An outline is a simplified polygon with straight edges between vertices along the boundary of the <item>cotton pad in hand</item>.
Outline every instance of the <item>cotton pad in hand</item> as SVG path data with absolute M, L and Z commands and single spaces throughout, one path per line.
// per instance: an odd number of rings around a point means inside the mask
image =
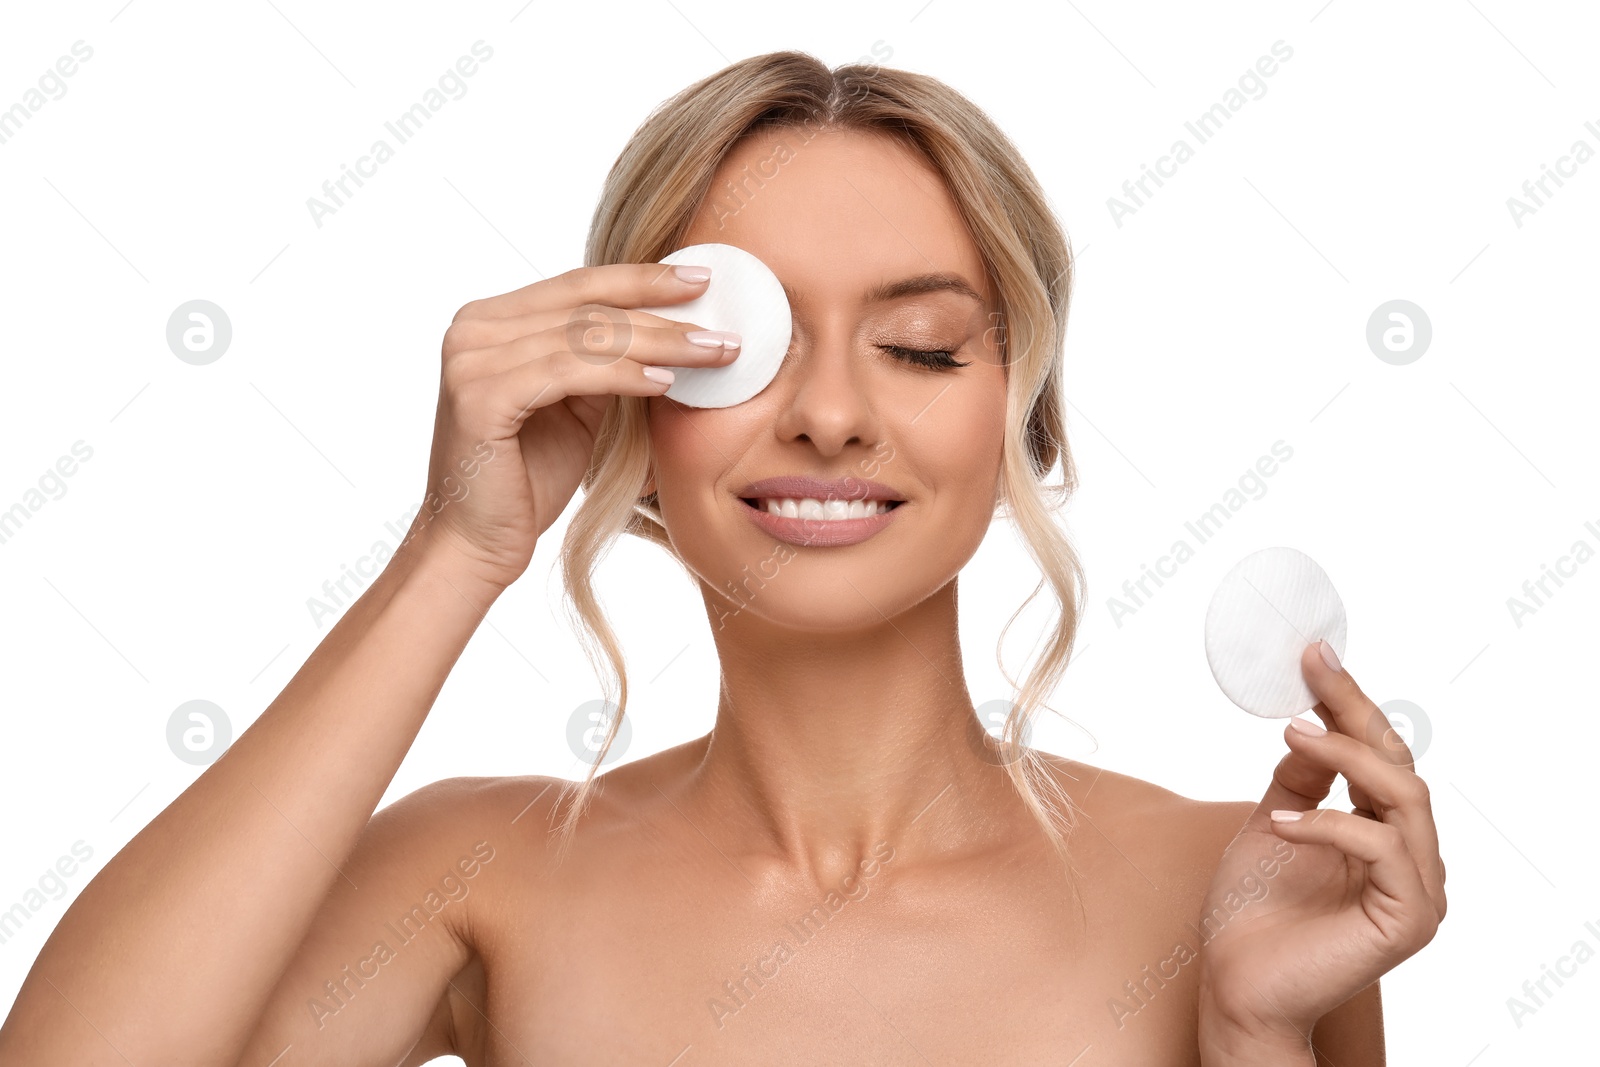
M 1326 573 L 1310 556 L 1290 547 L 1270 547 L 1251 554 L 1239 561 L 1225 576 L 1210 601 L 1205 622 L 1205 650 L 1215 681 L 1232 702 L 1254 715 L 1271 718 L 1290 717 L 1312 708 L 1318 700 L 1303 679 L 1300 663 L 1306 645 L 1325 639 L 1340 658 L 1345 652 L 1347 621 L 1343 603 Z
M 703 295 L 685 303 L 637 309 L 677 321 L 694 323 L 707 330 L 733 331 L 742 337 L 742 345 L 733 363 L 712 367 L 672 367 L 675 379 L 664 395 L 688 406 L 717 409 L 745 402 L 761 392 L 776 375 L 791 342 L 792 312 L 780 280 L 758 257 L 743 249 L 723 243 L 703 243 L 676 250 L 659 261 L 665 264 L 701 265 L 711 268 L 711 277 Z

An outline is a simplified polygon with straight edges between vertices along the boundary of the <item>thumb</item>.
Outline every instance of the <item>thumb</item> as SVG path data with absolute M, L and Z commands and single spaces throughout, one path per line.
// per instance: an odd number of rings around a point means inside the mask
M 1270 832 L 1270 811 L 1279 809 L 1294 810 L 1308 810 L 1315 807 L 1328 796 L 1337 777 L 1337 771 L 1315 763 L 1300 753 L 1290 750 L 1280 760 L 1274 769 L 1271 781 L 1257 807 L 1246 822 L 1244 829 Z M 1285 724 L 1285 731 L 1292 728 Z

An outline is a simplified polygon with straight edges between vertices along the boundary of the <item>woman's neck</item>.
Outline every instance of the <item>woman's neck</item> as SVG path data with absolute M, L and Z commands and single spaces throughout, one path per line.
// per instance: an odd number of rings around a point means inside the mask
M 691 787 L 723 826 L 735 825 L 758 842 L 766 842 L 775 876 L 814 878 L 818 885 L 830 885 L 885 843 L 922 854 L 961 850 L 990 836 L 991 819 L 1022 810 L 1002 768 L 982 758 L 974 739 L 976 721 L 962 666 L 956 614 L 955 581 L 905 612 L 849 633 L 782 629 L 746 610 L 715 634 L 723 674 L 716 725 Z

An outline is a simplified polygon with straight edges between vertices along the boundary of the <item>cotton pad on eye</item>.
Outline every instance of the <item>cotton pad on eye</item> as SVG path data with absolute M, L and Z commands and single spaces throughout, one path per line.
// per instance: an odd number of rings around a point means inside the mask
M 1322 638 L 1341 659 L 1345 651 L 1347 621 L 1344 606 L 1328 575 L 1311 557 L 1291 547 L 1268 547 L 1244 557 L 1226 574 L 1210 601 L 1205 622 L 1205 646 L 1210 668 L 1219 687 L 1235 704 L 1254 715 L 1271 718 L 1290 717 L 1312 708 L 1318 700 L 1304 680 L 1299 661 L 1306 646 Z
M 780 280 L 758 257 L 739 247 L 721 243 L 703 243 L 676 250 L 659 261 L 665 264 L 702 265 L 711 268 L 711 278 L 702 296 L 680 304 L 637 309 L 677 321 L 693 323 L 707 330 L 733 331 L 742 337 L 742 347 L 732 363 L 713 367 L 672 367 L 675 379 L 664 395 L 686 405 L 703 408 L 727 407 L 747 401 L 763 390 L 776 375 L 791 342 L 792 312 Z

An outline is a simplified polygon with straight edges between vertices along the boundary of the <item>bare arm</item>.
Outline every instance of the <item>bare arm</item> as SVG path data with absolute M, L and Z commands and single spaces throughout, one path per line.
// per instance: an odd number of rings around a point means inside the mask
M 417 851 L 417 841 L 448 841 L 449 834 L 394 832 L 412 818 L 424 826 L 436 803 L 427 796 L 390 819 L 374 820 L 372 845 L 352 864 L 352 851 L 462 650 L 488 607 L 527 567 L 540 536 L 571 501 L 593 454 L 598 429 L 615 395 L 659 396 L 668 384 L 650 376 L 660 367 L 723 364 L 737 353 L 691 342 L 692 325 L 629 309 L 684 302 L 707 285 L 659 264 L 611 264 L 579 269 L 464 306 L 446 332 L 426 506 L 402 548 L 272 704 L 227 752 L 110 861 L 68 910 L 41 952 L 0 1032 L 0 1061 L 94 1065 L 135 1063 L 236 1064 L 285 974 L 304 976 L 344 951 L 395 898 L 409 892 L 439 857 Z M 348 1045 L 344 1056 L 394 1064 L 431 1006 L 421 992 L 466 953 L 458 930 L 437 951 L 411 955 L 408 980 L 392 982 L 354 1014 L 384 1021 L 374 1042 Z M 628 329 L 589 329 L 597 308 Z M 330 911 L 297 957 L 320 908 Z M 265 1040 L 283 1026 L 280 1012 L 266 1021 Z
M 453 571 L 407 546 L 342 618 L 279 696 L 226 753 L 112 859 L 69 908 L 36 960 L 0 1033 L 0 1061 L 90 1064 L 233 1063 L 333 881 L 347 879 L 346 861 L 496 589 Z
M 553 780 L 533 778 L 454 778 L 428 785 L 375 814 L 345 867 L 357 887 L 335 878 L 308 933 L 279 981 L 239 1063 L 243 1067 L 353 1067 L 360 1064 L 419 1065 L 451 1052 L 479 1063 L 486 980 L 479 948 L 510 900 L 526 901 L 532 858 L 542 854 L 546 837 L 535 830 L 537 812 L 519 827 L 508 813 L 537 805 L 547 816 L 557 794 Z
M 1314 1027 L 1311 1037 L 1318 1067 L 1385 1067 L 1386 1057 L 1380 982 L 1376 981 L 1321 1018 Z

